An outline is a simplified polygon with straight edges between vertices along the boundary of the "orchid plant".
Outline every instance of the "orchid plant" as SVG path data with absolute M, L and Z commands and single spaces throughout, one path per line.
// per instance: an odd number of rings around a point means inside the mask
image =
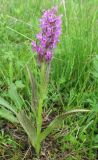
M 54 128 L 58 127 L 61 123 L 68 115 L 80 112 L 87 112 L 90 110 L 78 109 L 74 110 L 63 113 L 54 118 L 54 119 L 43 131 L 42 128 L 42 124 L 43 120 L 42 117 L 44 102 L 47 94 L 47 90 L 49 79 L 50 65 L 53 57 L 54 49 L 59 41 L 59 39 L 61 32 L 61 24 L 62 22 L 61 17 L 63 16 L 58 16 L 57 13 L 57 7 L 53 8 L 45 11 L 44 12 L 40 21 L 41 32 L 37 35 L 37 41 L 32 41 L 32 45 L 33 51 L 37 52 L 37 61 L 40 67 L 40 86 L 38 92 L 37 97 L 36 97 L 34 88 L 35 86 L 34 78 L 30 71 L 28 67 L 27 68 L 29 75 L 32 87 L 32 98 L 33 98 L 31 106 L 32 110 L 33 118 L 28 116 L 24 108 L 23 109 L 24 103 L 17 91 L 16 85 L 12 84 L 10 85 L 8 94 L 13 103 L 9 104 L 4 98 L 0 97 L 0 116 L 7 119 L 12 122 L 15 123 L 20 123 L 24 130 L 27 134 L 29 139 L 37 154 L 38 155 L 39 155 L 42 141 L 52 132 Z

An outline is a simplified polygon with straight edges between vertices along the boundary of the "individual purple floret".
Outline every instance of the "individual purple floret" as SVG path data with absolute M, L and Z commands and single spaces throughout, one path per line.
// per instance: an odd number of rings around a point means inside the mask
M 37 37 L 38 43 L 34 42 L 36 41 L 32 41 L 33 51 L 36 51 L 37 53 L 39 62 L 41 62 L 45 60 L 46 62 L 50 62 L 53 56 L 53 50 L 56 46 L 56 45 L 59 41 L 59 37 L 61 33 L 61 16 L 57 16 L 57 7 L 55 7 L 51 9 L 44 12 L 41 19 L 40 18 L 40 22 L 41 32 L 37 34 L 36 39 Z

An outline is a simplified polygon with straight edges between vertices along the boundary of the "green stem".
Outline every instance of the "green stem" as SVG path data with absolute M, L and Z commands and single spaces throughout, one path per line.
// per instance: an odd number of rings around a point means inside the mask
M 46 75 L 45 74 L 46 70 L 44 62 L 41 67 L 41 73 L 40 88 L 40 97 L 38 107 L 37 122 L 37 137 L 36 146 L 36 150 L 37 154 L 39 154 L 40 148 L 40 137 L 42 125 L 42 112 L 43 102 L 45 98 L 47 86 Z

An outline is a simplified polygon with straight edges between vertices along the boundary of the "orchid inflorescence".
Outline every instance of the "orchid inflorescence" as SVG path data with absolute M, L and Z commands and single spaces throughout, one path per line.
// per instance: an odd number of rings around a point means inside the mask
M 57 42 L 58 44 L 60 33 L 61 35 L 61 16 L 57 16 L 57 7 L 55 7 L 49 10 L 44 11 L 42 18 L 41 17 L 40 22 L 41 32 L 37 34 L 36 39 L 37 37 L 38 43 L 34 42 L 36 41 L 32 41 L 33 51 L 36 51 L 37 53 L 38 58 L 39 62 L 44 62 L 42 61 L 50 62 L 53 56 L 53 50 L 56 46 Z

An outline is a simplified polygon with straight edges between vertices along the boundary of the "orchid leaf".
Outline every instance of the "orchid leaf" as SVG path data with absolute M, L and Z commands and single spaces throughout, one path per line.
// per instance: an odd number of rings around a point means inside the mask
M 36 136 L 36 130 L 31 120 L 27 117 L 26 113 L 22 110 L 23 111 L 20 111 L 17 115 L 17 117 L 21 125 L 27 134 L 29 138 L 31 143 L 32 143 L 33 146 L 35 146 Z
M 77 109 L 75 110 L 69 111 L 62 114 L 56 117 L 49 125 L 41 134 L 40 138 L 40 142 L 44 140 L 53 130 L 55 128 L 60 126 L 61 122 L 62 121 L 68 116 L 72 114 L 83 113 L 81 112 L 86 113 L 87 111 L 87 114 L 90 110 L 81 109 Z
M 14 107 L 7 102 L 4 98 L 0 97 L 0 105 L 6 108 L 14 113 L 17 113 L 15 111 L 15 107 Z
M 9 96 L 14 103 L 18 110 L 20 110 L 21 109 L 23 104 L 22 100 L 19 95 L 18 95 L 16 86 L 13 84 L 11 84 L 9 90 Z
M 36 112 L 37 104 L 38 106 L 37 92 L 37 87 L 33 74 L 31 72 L 30 68 L 27 66 L 29 65 L 26 66 L 28 74 L 30 81 L 32 92 L 32 102 L 31 106 L 34 113 Z
M 13 115 L 13 113 L 8 110 L 4 108 L 0 108 L 0 117 L 6 119 L 11 122 L 14 123 L 19 123 L 18 119 Z

